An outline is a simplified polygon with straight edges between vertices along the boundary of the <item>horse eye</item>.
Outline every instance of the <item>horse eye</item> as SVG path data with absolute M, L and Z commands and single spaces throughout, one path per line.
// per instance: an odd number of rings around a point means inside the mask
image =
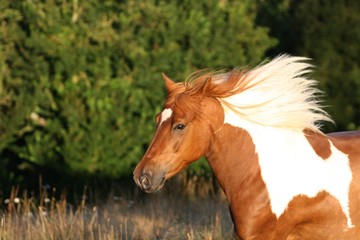
M 184 124 L 179 124 L 175 125 L 176 126 L 172 129 L 177 130 L 182 130 L 186 127 L 185 126 Z

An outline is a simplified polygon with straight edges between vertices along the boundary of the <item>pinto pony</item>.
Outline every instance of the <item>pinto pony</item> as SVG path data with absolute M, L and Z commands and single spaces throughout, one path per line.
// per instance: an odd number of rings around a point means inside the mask
M 163 110 L 156 116 L 157 130 L 149 148 L 134 171 L 134 180 L 140 188 L 147 192 L 157 191 L 163 186 L 164 182 L 201 156 L 205 156 L 228 200 L 237 236 L 241 239 L 313 239 L 360 239 L 360 131 L 325 134 L 320 131 L 319 124 L 323 121 L 331 121 L 330 117 L 321 107 L 317 97 L 319 92 L 314 86 L 316 82 L 305 77 L 311 70 L 312 66 L 307 63 L 307 58 L 282 55 L 249 71 L 241 70 L 233 70 L 229 72 L 214 72 L 197 74 L 190 80 L 183 83 L 175 83 L 163 74 L 168 95 Z

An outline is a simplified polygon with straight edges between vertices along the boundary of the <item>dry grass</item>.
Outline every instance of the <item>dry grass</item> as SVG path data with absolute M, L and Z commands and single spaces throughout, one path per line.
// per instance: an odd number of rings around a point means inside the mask
M 106 200 L 96 199 L 96 204 L 87 203 L 86 191 L 77 207 L 68 203 L 64 194 L 57 199 L 47 192 L 42 192 L 38 198 L 31 196 L 26 192 L 19 194 L 18 189 L 14 188 L 6 202 L 2 204 L 3 209 L 0 216 L 0 240 L 11 239 L 99 239 L 197 239 L 233 239 L 233 231 L 226 201 L 221 191 L 217 190 L 212 184 L 202 178 L 193 177 L 191 178 L 180 176 L 177 180 L 169 183 L 163 191 L 153 194 L 145 194 L 139 191 L 125 194 L 120 190 L 116 191 Z

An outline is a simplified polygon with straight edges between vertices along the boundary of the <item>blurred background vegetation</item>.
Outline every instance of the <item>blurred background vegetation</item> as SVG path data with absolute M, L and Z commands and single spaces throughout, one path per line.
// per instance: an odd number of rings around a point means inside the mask
M 65 187 L 97 181 L 117 180 L 123 178 L 131 179 L 133 168 L 141 158 L 151 139 L 155 129 L 154 116 L 161 108 L 166 95 L 160 73 L 164 72 L 173 79 L 181 81 L 193 71 L 204 68 L 229 68 L 246 65 L 253 66 L 270 57 L 285 53 L 310 57 L 317 67 L 314 76 L 320 83 L 320 87 L 325 93 L 325 104 L 338 125 L 325 125 L 325 131 L 360 129 L 360 2 L 347 0 L 244 0 L 240 1 L 222 0 L 175 1 L 153 0 L 106 0 L 24 0 L 20 1 L 2 0 L 0 4 L 0 188 L 4 190 L 15 184 L 30 187 L 37 186 L 39 174 L 43 183 Z M 194 166 L 194 170 L 206 168 L 203 162 Z

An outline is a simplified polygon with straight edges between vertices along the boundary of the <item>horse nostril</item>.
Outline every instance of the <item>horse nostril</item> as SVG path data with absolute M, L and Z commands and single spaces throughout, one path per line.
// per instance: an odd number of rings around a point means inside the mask
M 149 190 L 151 186 L 151 182 L 148 176 L 149 175 L 143 174 L 145 175 L 140 176 L 140 183 L 143 190 Z

